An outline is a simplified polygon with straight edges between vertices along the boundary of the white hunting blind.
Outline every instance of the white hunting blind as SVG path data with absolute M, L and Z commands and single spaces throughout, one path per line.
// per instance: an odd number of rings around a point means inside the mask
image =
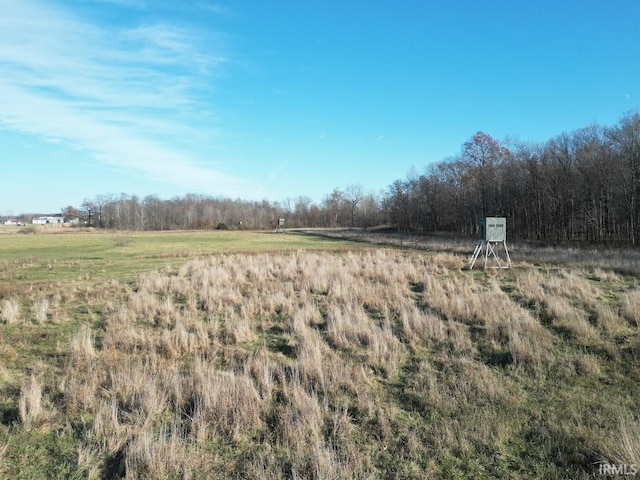
M 506 241 L 506 218 L 502 217 L 486 217 L 481 219 L 480 224 L 480 239 L 486 242 L 502 242 Z
M 285 219 L 283 218 L 279 218 L 277 223 L 276 228 L 274 233 L 286 233 L 285 224 Z
M 469 269 L 472 269 L 481 252 L 484 260 L 484 269 L 491 268 L 511 268 L 512 264 L 506 243 L 506 218 L 502 217 L 485 217 L 480 220 L 479 229 L 480 237 L 469 264 Z M 503 265 L 499 256 L 500 246 L 502 246 L 506 257 L 506 263 Z M 495 266 L 489 266 L 490 253 L 495 262 Z

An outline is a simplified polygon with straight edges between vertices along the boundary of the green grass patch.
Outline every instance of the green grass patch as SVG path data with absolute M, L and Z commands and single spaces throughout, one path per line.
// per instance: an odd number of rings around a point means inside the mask
M 31 480 L 56 478 L 79 479 L 86 478 L 86 473 L 78 468 L 77 459 L 78 440 L 70 433 L 26 431 L 8 430 L 0 425 L 0 449 L 6 447 L 0 466 L 0 478 L 23 479 Z
M 103 232 L 39 233 L 27 235 L 14 233 L 4 234 L 0 237 L 0 283 L 22 285 L 37 282 L 78 282 L 83 283 L 115 278 L 119 279 L 132 278 L 142 272 L 179 264 L 196 257 L 225 253 L 250 252 L 279 252 L 298 249 L 309 250 L 321 250 L 359 247 L 352 242 L 332 239 L 298 233 L 276 234 L 269 232 L 241 231 L 181 231 L 177 232 Z

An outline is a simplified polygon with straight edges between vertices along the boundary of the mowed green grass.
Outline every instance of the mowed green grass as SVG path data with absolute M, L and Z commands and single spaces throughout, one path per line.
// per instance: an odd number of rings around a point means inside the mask
M 141 272 L 172 266 L 197 257 L 224 253 L 282 251 L 301 249 L 318 250 L 348 248 L 359 248 L 357 243 L 312 236 L 298 233 L 276 234 L 272 232 L 240 231 L 124 232 L 77 232 L 53 233 L 45 231 L 30 234 L 8 233 L 0 235 L 0 283 L 17 285 L 36 282 L 96 281 L 116 278 L 120 279 L 134 277 Z

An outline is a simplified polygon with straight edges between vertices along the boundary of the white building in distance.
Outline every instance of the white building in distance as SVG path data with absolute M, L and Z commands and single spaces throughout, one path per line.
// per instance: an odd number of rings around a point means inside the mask
M 32 224 L 42 225 L 47 224 L 60 224 L 64 223 L 64 217 L 60 215 L 61 216 L 55 215 L 57 216 L 43 216 L 37 217 L 32 219 Z

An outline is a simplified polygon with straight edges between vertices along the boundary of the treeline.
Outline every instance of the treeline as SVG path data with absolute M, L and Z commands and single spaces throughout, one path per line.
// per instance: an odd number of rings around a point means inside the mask
M 548 241 L 584 241 L 635 245 L 640 243 L 640 114 L 633 112 L 625 115 L 612 128 L 592 125 L 541 143 L 501 142 L 482 132 L 477 133 L 463 145 L 458 155 L 427 167 L 422 173 L 411 171 L 404 180 L 396 180 L 382 193 L 367 192 L 359 185 L 336 188 L 317 204 L 305 196 L 280 202 L 235 200 L 190 194 L 165 201 L 156 196 L 102 195 L 85 201 L 79 210 L 68 208 L 64 215 L 80 215 L 85 223 L 104 228 L 150 230 L 231 228 L 262 229 L 275 227 L 278 218 L 286 217 L 288 227 L 353 227 L 366 228 L 385 223 L 402 231 L 434 232 L 443 231 L 467 235 L 476 234 L 479 219 L 485 216 L 507 216 L 509 236 L 515 238 Z
M 507 216 L 509 236 L 523 239 L 553 241 L 581 241 L 638 245 L 640 241 L 640 116 L 637 112 L 625 114 L 615 126 L 606 128 L 594 125 L 561 135 L 544 143 L 504 145 L 481 131 L 463 144 L 460 155 L 431 166 L 421 175 L 413 174 L 403 181 L 396 181 L 389 188 L 383 200 L 383 210 L 402 230 L 447 231 L 468 234 L 476 231 L 479 219 L 485 216 Z
M 190 194 L 168 200 L 163 200 L 153 195 L 141 198 L 123 193 L 119 195 L 100 195 L 84 201 L 80 209 L 68 206 L 63 212 L 65 218 L 81 218 L 81 224 L 102 228 L 136 230 L 215 229 L 263 229 L 274 228 L 279 218 L 285 218 L 287 227 L 368 227 L 379 224 L 384 220 L 380 207 L 380 197 L 371 193 L 364 193 L 360 186 L 352 185 L 342 190 L 337 188 L 317 205 L 309 197 L 303 196 L 281 202 L 249 201 Z

